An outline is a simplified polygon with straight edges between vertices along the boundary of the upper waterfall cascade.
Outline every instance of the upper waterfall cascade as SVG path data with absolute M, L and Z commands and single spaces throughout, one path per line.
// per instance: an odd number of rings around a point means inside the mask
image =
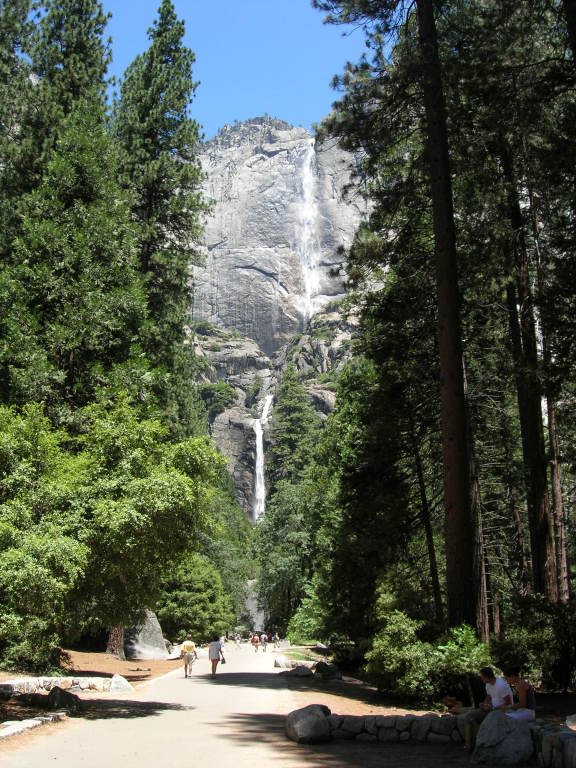
M 265 399 L 264 404 L 260 418 L 253 421 L 253 427 L 256 439 L 255 479 L 253 517 L 255 522 L 265 513 L 266 497 L 264 452 L 263 430 L 267 422 L 273 399 L 273 395 L 267 395 Z
M 320 275 L 318 269 L 320 258 L 320 248 L 318 234 L 318 225 L 319 211 L 316 196 L 316 188 L 315 165 L 316 160 L 314 140 L 310 140 L 303 158 L 301 174 L 302 190 L 302 196 L 299 213 L 299 230 L 297 234 L 298 251 L 301 262 L 304 288 L 303 303 L 303 315 L 305 320 L 309 320 L 318 309 L 321 302 L 319 297 L 320 291 Z

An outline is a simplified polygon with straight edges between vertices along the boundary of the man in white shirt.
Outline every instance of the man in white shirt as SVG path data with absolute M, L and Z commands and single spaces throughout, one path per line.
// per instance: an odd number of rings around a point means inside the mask
M 486 696 L 480 707 L 482 710 L 495 710 L 511 706 L 513 702 L 513 696 L 511 688 L 504 678 L 497 678 L 491 668 L 485 667 L 480 670 L 480 676 L 486 688 Z

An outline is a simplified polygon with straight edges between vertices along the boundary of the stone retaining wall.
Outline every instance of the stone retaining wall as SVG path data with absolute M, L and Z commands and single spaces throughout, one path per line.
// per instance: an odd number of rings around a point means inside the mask
M 107 692 L 121 689 L 116 687 L 116 681 L 123 681 L 124 685 L 123 689 L 126 690 L 127 681 L 118 674 L 111 678 L 105 677 L 37 677 L 24 678 L 11 680 L 0 683 L 0 698 L 8 698 L 15 694 L 28 694 L 49 692 L 56 686 L 64 690 L 70 690 L 74 692 L 91 690 L 101 692 Z
M 354 740 L 358 742 L 376 742 L 387 743 L 415 741 L 439 744 L 463 744 L 466 736 L 467 713 L 456 715 L 447 714 L 362 716 L 345 716 L 331 713 L 325 706 L 311 705 L 288 715 L 287 733 L 293 740 L 305 743 L 315 741 L 314 733 L 318 733 L 320 741 L 333 740 Z M 526 724 L 531 732 L 535 755 L 539 766 L 543 768 L 576 768 L 576 732 L 564 725 L 550 723 L 540 719 Z M 321 721 L 327 721 L 328 729 Z

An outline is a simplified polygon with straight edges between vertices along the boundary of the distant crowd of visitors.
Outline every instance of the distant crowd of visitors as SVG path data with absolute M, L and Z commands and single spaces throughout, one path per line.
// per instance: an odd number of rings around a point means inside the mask
M 226 660 L 224 654 L 224 645 L 227 639 L 225 636 L 214 636 L 208 647 L 208 657 L 211 663 L 211 674 L 214 678 L 219 663 L 225 664 Z M 196 646 L 192 639 L 191 635 L 187 635 L 181 646 L 181 650 L 180 654 L 184 667 L 184 675 L 186 679 L 192 675 L 192 668 L 194 663 L 198 658 L 198 654 Z M 270 640 L 266 633 L 249 632 L 248 643 L 253 647 L 255 652 L 261 647 L 264 653 Z M 271 639 L 276 649 L 280 646 L 280 638 L 276 631 Z M 236 647 L 240 647 L 243 638 L 237 632 L 233 637 Z

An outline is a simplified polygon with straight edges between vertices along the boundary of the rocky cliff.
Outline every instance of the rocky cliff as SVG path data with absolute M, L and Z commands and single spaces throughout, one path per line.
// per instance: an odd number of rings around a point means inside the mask
M 205 195 L 214 205 L 205 229 L 206 267 L 194 271 L 194 317 L 237 332 L 256 341 L 266 354 L 273 354 L 296 333 L 304 330 L 307 320 L 331 300 L 343 294 L 342 279 L 331 275 L 341 262 L 340 248 L 349 246 L 364 212 L 364 202 L 359 196 L 352 200 L 343 195 L 354 165 L 352 157 L 332 141 L 317 145 L 307 131 L 270 118 L 260 118 L 222 129 L 216 138 L 206 144 L 202 156 L 202 165 L 206 174 Z
M 206 144 L 201 159 L 206 175 L 205 194 L 214 206 L 205 228 L 205 265 L 194 269 L 194 320 L 197 328 L 196 351 L 206 362 L 206 380 L 225 380 L 236 391 L 236 403 L 213 419 L 212 436 L 228 459 L 239 502 L 251 518 L 255 511 L 255 473 L 257 445 L 255 421 L 261 415 L 265 397 L 273 395 L 285 364 L 291 360 L 305 376 L 309 396 L 317 411 L 324 416 L 333 408 L 335 397 L 329 374 L 341 367 L 349 352 L 354 325 L 342 320 L 336 306 L 345 293 L 340 273 L 341 249 L 348 247 L 365 212 L 363 198 L 344 195 L 354 167 L 354 159 L 333 141 L 318 145 L 304 128 L 295 128 L 279 120 L 259 118 L 222 129 L 216 138 Z M 268 438 L 268 421 L 261 423 L 264 449 Z

